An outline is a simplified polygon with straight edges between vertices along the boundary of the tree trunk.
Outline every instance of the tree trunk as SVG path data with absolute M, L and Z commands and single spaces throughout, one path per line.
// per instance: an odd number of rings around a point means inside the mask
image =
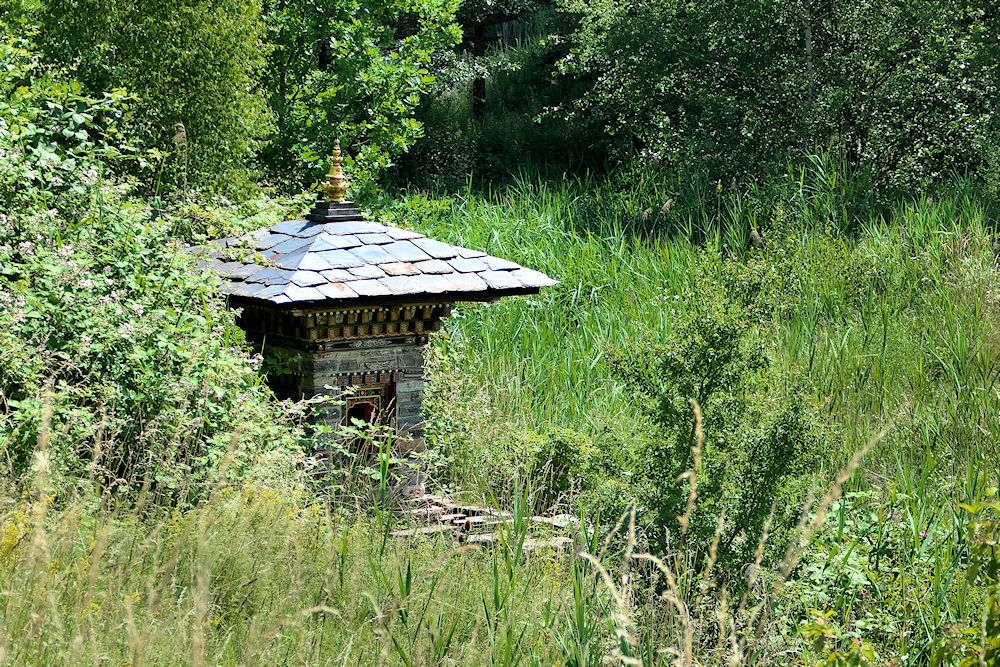
M 485 77 L 478 73 L 473 82 L 472 101 L 472 109 L 474 117 L 478 119 L 482 117 L 485 109 L 486 99 L 486 82 Z M 473 53 L 474 57 L 477 62 L 485 55 L 486 35 L 486 24 L 477 22 L 474 26 Z

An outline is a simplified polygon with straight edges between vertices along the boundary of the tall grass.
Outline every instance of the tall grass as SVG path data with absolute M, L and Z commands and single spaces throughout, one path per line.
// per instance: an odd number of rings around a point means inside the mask
M 998 351 L 998 293 L 992 217 L 967 188 L 882 209 L 864 208 L 869 217 L 844 221 L 859 206 L 837 202 L 857 197 L 836 191 L 853 187 L 824 171 L 821 175 L 796 174 L 783 185 L 740 191 L 720 190 L 680 204 L 679 184 L 634 176 L 622 185 L 585 179 L 553 183 L 522 180 L 508 188 L 481 193 L 468 191 L 451 199 L 445 213 L 421 224 L 426 232 L 523 263 L 562 281 L 539 296 L 461 307 L 437 343 L 486 394 L 496 414 L 524 425 L 571 424 L 597 430 L 629 419 L 636 406 L 613 379 L 605 362 L 607 351 L 645 337 L 666 338 L 679 309 L 678 295 L 693 288 L 699 273 L 718 274 L 754 263 L 784 268 L 783 303 L 760 332 L 785 365 L 805 371 L 819 400 L 848 435 L 833 461 L 840 463 L 890 420 L 897 424 L 866 468 L 891 475 L 897 453 L 918 464 L 930 450 L 957 463 L 996 461 Z M 751 228 L 765 237 L 759 249 L 749 240 Z
M 551 555 L 505 561 L 499 552 L 455 545 L 440 538 L 415 543 L 383 542 L 381 525 L 371 519 L 333 515 L 279 489 L 222 489 L 210 502 L 190 511 L 139 516 L 127 509 L 102 508 L 84 498 L 60 509 L 47 506 L 44 493 L 0 511 L 3 545 L 0 551 L 0 664 L 300 664 L 323 665 L 390 664 L 521 664 L 529 655 L 548 665 L 559 652 L 552 630 L 564 595 L 568 561 Z
M 666 339 L 698 276 L 758 271 L 779 281 L 756 330 L 775 363 L 805 378 L 832 434 L 819 479 L 829 479 L 875 436 L 883 432 L 845 486 L 846 496 L 830 505 L 837 529 L 821 532 L 802 548 L 801 561 L 780 599 L 785 622 L 802 629 L 810 609 L 826 609 L 826 620 L 846 628 L 840 638 L 866 637 L 903 664 L 927 664 L 933 644 L 966 619 L 974 624 L 985 595 L 981 579 L 962 582 L 969 555 L 963 540 L 969 515 L 958 507 L 989 499 L 997 482 L 1000 351 L 996 337 L 1000 321 L 995 212 L 962 181 L 950 191 L 882 205 L 822 159 L 807 169 L 747 187 L 658 180 L 650 175 L 630 174 L 623 183 L 583 179 L 554 182 L 521 180 L 507 188 L 452 196 L 440 216 L 411 220 L 424 231 L 532 266 L 562 282 L 538 296 L 464 307 L 433 346 L 443 358 L 432 378 L 448 389 L 433 401 L 437 411 L 451 415 L 442 444 L 454 446 L 459 479 L 489 483 L 476 452 L 504 446 L 515 430 L 542 431 L 560 424 L 591 434 L 601 447 L 626 449 L 647 434 L 640 398 L 628 394 L 605 363 L 608 351 L 645 338 Z M 755 245 L 751 229 L 764 238 Z
M 632 509 L 609 531 L 599 524 L 576 532 L 574 552 L 523 551 L 532 497 L 526 488 L 517 496 L 493 546 L 457 545 L 439 536 L 404 542 L 384 540 L 388 515 L 364 517 L 313 504 L 286 489 L 218 487 L 208 500 L 188 511 L 153 510 L 142 512 L 83 494 L 55 506 L 46 486 L 47 462 L 39 455 L 34 489 L 0 507 L 0 664 L 96 664 L 521 665 L 744 665 L 815 661 L 843 647 L 830 623 L 863 616 L 866 600 L 828 601 L 807 598 L 812 590 L 795 574 L 802 563 L 833 579 L 845 554 L 834 549 L 818 554 L 807 546 L 826 531 L 830 544 L 851 544 L 843 489 L 875 438 L 838 473 L 828 491 L 806 504 L 795 536 L 780 562 L 764 563 L 768 529 L 760 536 L 755 558 L 737 578 L 727 578 L 714 569 L 722 522 L 705 559 L 683 545 L 662 555 L 645 552 Z M 909 656 L 904 664 L 924 664 L 945 628 L 971 619 L 973 645 L 987 641 L 975 623 L 982 613 L 985 592 L 963 575 L 961 540 L 920 540 L 914 531 L 893 581 L 909 605 L 894 627 L 867 626 L 884 655 Z M 880 509 L 880 520 L 899 521 L 942 538 L 960 527 L 958 513 L 940 516 L 919 502 L 927 479 L 905 479 L 909 487 Z M 683 527 L 697 510 L 697 486 L 692 475 Z M 849 654 L 865 656 L 872 651 L 867 643 L 847 644 Z M 879 541 L 893 530 L 879 528 Z

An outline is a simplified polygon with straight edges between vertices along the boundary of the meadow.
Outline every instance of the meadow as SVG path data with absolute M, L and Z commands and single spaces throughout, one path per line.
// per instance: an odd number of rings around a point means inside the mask
M 513 513 L 494 546 L 459 545 L 438 536 L 405 541 L 388 536 L 405 523 L 386 505 L 342 493 L 332 500 L 290 472 L 229 480 L 223 472 L 189 502 L 148 501 L 145 487 L 126 500 L 88 484 L 57 488 L 46 448 L 68 432 L 43 411 L 30 480 L 4 492 L 0 518 L 0 662 L 12 664 L 606 664 L 991 664 L 997 650 L 996 474 L 1000 359 L 995 211 L 966 183 L 932 196 L 875 204 L 818 159 L 763 186 L 740 189 L 672 180 L 641 172 L 551 181 L 525 177 L 504 188 L 372 200 L 372 216 L 523 263 L 561 281 L 540 295 L 460 307 L 430 345 L 427 465 L 432 489 L 453 491 Z M 577 513 L 592 530 L 572 531 L 574 550 L 522 552 L 528 513 Z M 705 366 L 726 380 L 695 406 L 671 396 Z

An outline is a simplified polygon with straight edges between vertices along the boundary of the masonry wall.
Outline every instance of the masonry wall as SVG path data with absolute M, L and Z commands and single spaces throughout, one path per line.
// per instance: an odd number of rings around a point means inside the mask
M 311 371 L 302 378 L 300 390 L 304 397 L 324 395 L 340 398 L 339 388 L 346 386 L 392 385 L 394 395 L 396 427 L 399 433 L 422 439 L 422 406 L 424 382 L 424 344 L 414 341 L 393 344 L 387 343 L 379 346 L 327 351 L 311 354 Z M 328 423 L 340 423 L 343 419 L 343 406 L 334 406 L 327 419 Z
M 426 332 L 440 327 L 440 318 L 450 311 L 450 304 L 405 304 L 399 306 L 360 308 L 347 311 L 327 310 L 291 311 L 262 306 L 245 308 L 239 321 L 249 339 L 261 350 L 270 369 L 269 384 L 279 397 L 297 399 L 327 396 L 335 400 L 343 399 L 343 389 L 351 386 L 388 387 L 395 409 L 395 424 L 397 431 L 419 446 L 423 437 L 424 350 L 427 340 Z M 334 426 L 344 422 L 344 406 L 331 404 L 315 410 L 314 417 Z

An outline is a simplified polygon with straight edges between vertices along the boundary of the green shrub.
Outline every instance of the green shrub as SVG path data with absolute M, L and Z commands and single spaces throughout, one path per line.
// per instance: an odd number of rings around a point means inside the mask
M 482 465 L 492 491 L 498 497 L 511 497 L 518 492 L 518 485 L 528 481 L 535 496 L 536 505 L 544 506 L 559 501 L 569 500 L 579 492 L 588 478 L 588 468 L 596 454 L 593 442 L 589 437 L 572 429 L 560 427 L 554 427 L 543 432 L 528 430 L 516 430 L 487 450 Z
M 782 508 L 779 524 L 786 525 L 796 498 L 796 483 L 816 463 L 820 424 L 794 380 L 775 369 L 744 308 L 730 301 L 718 286 L 703 280 L 692 293 L 681 295 L 680 303 L 688 303 L 688 310 L 678 310 L 669 335 L 662 341 L 647 341 L 613 352 L 612 370 L 633 392 L 637 409 L 650 418 L 650 426 L 658 430 L 634 461 L 634 478 L 640 487 L 640 516 L 649 529 L 651 542 L 665 550 L 671 538 L 689 531 L 702 546 L 709 543 L 719 516 L 725 512 L 726 522 L 719 552 L 725 557 L 736 555 L 748 562 L 774 506 Z M 679 519 L 688 511 L 689 487 L 682 477 L 687 470 L 697 471 L 698 510 L 689 526 L 681 526 Z M 698 405 L 703 415 L 703 443 L 693 406 Z
M 276 476 L 287 471 L 298 448 L 298 407 L 277 404 L 256 371 L 257 361 L 247 353 L 243 336 L 218 293 L 218 279 L 195 269 L 195 261 L 172 236 L 172 222 L 119 195 L 110 184 L 87 189 L 91 204 L 80 211 L 55 198 L 50 209 L 29 208 L 0 217 L 0 439 L 5 456 L 0 463 L 16 478 L 29 471 L 37 447 L 52 461 L 52 470 L 67 482 L 96 470 L 109 485 L 133 488 L 143 481 L 172 496 L 191 490 L 179 487 L 193 480 L 196 487 L 212 480 L 230 449 L 235 458 L 228 474 L 241 477 L 261 471 L 253 466 L 265 459 Z
M 58 197 L 71 198 L 83 196 L 87 188 L 96 185 L 102 172 L 121 172 L 126 161 L 138 159 L 138 155 L 123 144 L 121 120 L 132 99 L 123 91 L 117 90 L 92 97 L 84 93 L 81 84 L 41 65 L 28 39 L 14 33 L 3 32 L 0 36 L 0 175 L 0 210 L 9 213 L 25 206 L 46 205 Z

